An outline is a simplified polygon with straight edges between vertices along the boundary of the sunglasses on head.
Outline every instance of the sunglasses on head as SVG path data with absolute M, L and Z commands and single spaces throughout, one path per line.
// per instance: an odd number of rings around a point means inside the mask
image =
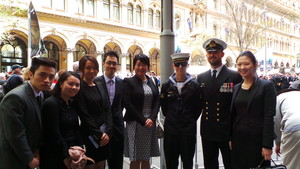
M 175 67 L 179 67 L 181 64 L 182 67 L 186 67 L 188 63 L 186 62 L 175 62 L 174 65 Z

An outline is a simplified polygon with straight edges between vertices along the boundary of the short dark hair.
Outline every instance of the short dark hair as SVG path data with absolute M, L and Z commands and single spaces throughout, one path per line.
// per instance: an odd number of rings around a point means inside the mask
M 105 53 L 103 57 L 103 62 L 105 62 L 105 61 L 108 56 L 116 57 L 118 62 L 119 62 L 119 56 L 117 52 L 113 51 L 109 51 Z
M 99 71 L 99 66 L 98 62 L 95 57 L 86 55 L 82 57 L 79 61 L 79 68 L 80 72 L 84 73 L 85 66 L 87 61 L 90 61 L 95 64 L 97 71 Z
M 71 71 L 66 71 L 62 72 L 58 79 L 58 80 L 55 86 L 52 91 L 53 95 L 59 97 L 61 93 L 61 88 L 60 86 L 66 81 L 68 77 L 73 76 L 79 79 L 80 81 L 80 79 L 79 75 L 75 72 Z
M 57 65 L 55 61 L 51 59 L 44 57 L 33 57 L 32 60 L 30 70 L 34 75 L 35 72 L 41 65 L 51 67 L 55 69 L 56 69 L 56 65 Z
M 241 53 L 240 53 L 236 60 L 237 63 L 237 61 L 241 56 L 245 56 L 249 58 L 250 58 L 250 59 L 254 65 L 258 63 L 255 56 L 254 55 L 251 51 L 245 51 Z
M 135 67 L 136 63 L 138 60 L 144 64 L 146 64 L 148 67 L 149 70 L 150 66 L 150 60 L 148 56 L 144 54 L 139 54 L 135 55 L 135 56 L 133 60 L 133 67 Z

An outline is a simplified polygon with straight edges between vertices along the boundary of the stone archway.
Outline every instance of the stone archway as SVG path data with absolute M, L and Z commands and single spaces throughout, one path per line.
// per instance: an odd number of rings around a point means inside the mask
M 136 45 L 131 45 L 133 46 L 130 46 L 127 52 L 126 57 L 126 71 L 128 71 L 132 72 L 133 70 L 133 60 L 134 56 L 138 54 L 142 54 L 143 52 L 141 47 Z
M 20 31 L 16 30 L 11 30 L 9 31 L 4 33 L 2 37 L 2 42 L 0 45 L 0 58 L 1 56 L 0 63 L 0 72 L 8 72 L 11 70 L 11 66 L 14 64 L 18 64 L 22 66 L 27 67 L 28 65 L 28 55 L 27 51 L 28 45 L 27 46 L 28 39 L 27 41 L 28 36 L 24 33 Z
M 160 75 L 160 53 L 158 49 L 156 48 L 151 48 L 149 52 L 150 62 L 151 68 L 150 66 L 150 71 L 153 71 L 157 74 L 155 75 Z
M 79 61 L 83 56 L 87 55 L 95 57 L 97 57 L 97 50 L 95 44 L 90 40 L 86 39 L 82 39 L 78 41 L 77 42 L 75 45 L 75 50 L 73 52 L 73 56 L 74 60 L 72 61 Z
M 66 43 L 62 38 L 56 35 L 48 35 L 50 36 L 46 36 L 43 40 L 45 45 L 45 47 L 47 50 L 47 57 L 55 60 L 58 64 L 57 66 L 58 70 L 65 69 L 63 70 L 67 70 L 67 64 L 66 59 L 67 61 Z

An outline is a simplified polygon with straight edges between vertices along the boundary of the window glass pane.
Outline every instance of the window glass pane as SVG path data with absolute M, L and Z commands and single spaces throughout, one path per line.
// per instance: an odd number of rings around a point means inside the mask
M 84 8 L 83 4 L 83 0 L 76 0 L 77 2 L 76 3 L 77 7 L 77 11 L 75 12 L 82 14 L 83 12 L 83 6 Z
M 148 25 L 149 27 L 153 27 L 153 11 L 154 10 L 150 9 L 148 11 Z
M 139 6 L 137 6 L 136 11 L 136 23 L 137 25 L 141 25 L 141 7 Z
M 54 5 L 56 9 L 65 10 L 65 0 L 54 0 Z
M 131 3 L 128 3 L 127 12 L 127 19 L 128 23 L 132 24 L 133 22 L 133 7 Z
M 108 0 L 104 0 L 103 3 L 104 11 L 103 15 L 104 13 L 104 18 L 105 18 L 109 19 L 110 17 L 110 1 Z
M 113 3 L 113 19 L 116 20 L 120 20 L 119 17 L 119 1 L 118 0 L 114 0 Z
M 86 2 L 86 11 L 85 11 L 87 15 L 92 16 L 94 16 L 94 0 L 88 0 L 84 1 Z
M 43 4 L 42 2 L 43 6 L 47 7 L 52 8 L 52 0 L 43 0 Z
M 156 11 L 155 16 L 155 26 L 156 28 L 160 28 L 160 22 L 161 24 L 160 17 L 160 11 Z

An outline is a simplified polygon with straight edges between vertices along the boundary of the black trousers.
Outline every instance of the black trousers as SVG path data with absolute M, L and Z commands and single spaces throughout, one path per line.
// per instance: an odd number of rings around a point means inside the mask
M 183 168 L 186 169 L 192 169 L 193 167 L 193 159 L 195 151 L 196 138 L 195 134 L 194 136 L 174 135 L 166 133 L 164 133 L 164 149 L 166 164 L 166 168 L 169 169 L 178 169 L 178 162 L 179 154 L 183 163 Z
M 221 151 L 224 167 L 226 169 L 231 169 L 231 158 L 230 156 L 231 154 L 228 141 L 222 142 L 209 141 L 202 138 L 202 145 L 203 151 L 204 165 L 205 169 L 219 169 L 219 164 L 218 160 L 219 154 L 219 150 Z
M 122 136 L 119 134 L 117 135 L 116 135 L 111 138 L 110 145 L 111 150 L 110 153 L 111 153 L 110 156 L 107 161 L 109 169 L 123 169 L 123 160 L 124 142 L 124 136 Z

